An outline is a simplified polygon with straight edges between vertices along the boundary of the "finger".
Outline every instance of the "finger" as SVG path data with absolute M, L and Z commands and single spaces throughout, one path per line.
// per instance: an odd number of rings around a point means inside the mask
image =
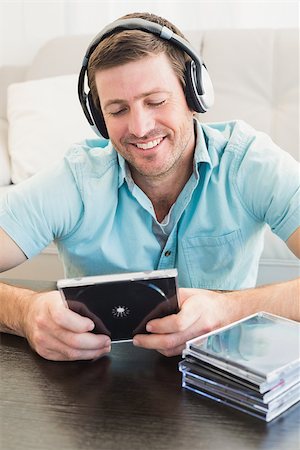
M 181 333 L 171 333 L 169 334 L 141 334 L 134 336 L 133 340 L 133 344 L 136 346 L 145 348 L 150 349 L 170 350 L 184 344 L 186 341 L 185 336 Z
M 160 334 L 155 333 L 151 334 L 141 334 L 134 336 L 133 343 L 134 345 L 150 349 L 155 349 L 161 352 L 166 351 L 168 352 L 180 346 L 185 346 L 186 342 L 191 339 L 197 336 L 200 336 L 204 331 L 196 321 L 192 326 L 180 332 Z
M 68 348 L 69 347 L 62 348 L 58 351 L 59 350 L 46 350 L 42 354 L 38 352 L 41 356 L 49 360 L 55 361 L 88 360 L 94 360 L 104 356 L 110 352 L 111 348 L 110 346 L 95 350 L 76 350 Z
M 177 317 L 179 313 L 175 314 L 174 314 L 167 316 L 163 317 L 165 318 L 154 319 L 148 322 L 146 326 L 146 330 L 151 333 L 157 333 L 161 334 L 166 333 L 171 333 L 176 331 L 178 318 Z
M 66 330 L 62 330 L 58 332 L 57 331 L 56 336 L 57 340 L 63 345 L 65 345 L 70 348 L 76 350 L 97 350 L 111 345 L 111 341 L 109 337 L 105 335 L 99 335 L 87 332 L 88 333 L 74 333 Z
M 181 310 L 177 314 L 173 314 L 159 319 L 150 320 L 146 326 L 147 331 L 153 333 L 173 333 L 183 331 L 188 328 L 192 326 L 199 318 L 200 314 L 199 307 L 199 303 L 196 297 L 191 297 L 188 301 L 183 304 Z
M 54 322 L 60 327 L 75 333 L 82 333 L 93 330 L 95 326 L 94 322 L 90 319 L 82 316 L 71 310 L 66 308 L 61 305 L 52 305 L 54 306 L 49 308 L 51 316 Z
M 68 304 L 67 305 L 69 309 L 78 314 L 82 316 L 87 317 L 93 321 L 95 325 L 95 328 L 99 334 L 105 334 L 110 335 L 109 331 L 100 318 L 84 304 L 82 302 L 78 301 L 68 300 Z
M 182 345 L 181 345 L 169 350 L 160 349 L 156 350 L 163 355 L 169 357 L 179 355 L 181 355 L 185 347 L 185 344 L 184 344 Z
M 100 335 L 95 335 L 91 333 L 77 334 L 63 330 L 65 331 L 58 332 L 54 335 L 50 334 L 39 335 L 32 346 L 36 352 L 45 358 L 59 360 L 89 359 L 89 356 L 92 355 L 92 358 L 96 358 L 110 351 L 111 343 L 110 339 L 106 336 Z

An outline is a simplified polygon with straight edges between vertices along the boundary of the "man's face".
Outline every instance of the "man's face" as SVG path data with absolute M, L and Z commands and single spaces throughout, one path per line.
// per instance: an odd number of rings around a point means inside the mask
M 115 148 L 129 163 L 133 178 L 141 176 L 153 178 L 163 177 L 170 173 L 182 170 L 182 164 L 191 164 L 195 142 L 193 126 L 193 114 L 188 108 L 182 87 L 166 55 L 162 54 L 146 57 L 140 60 L 100 71 L 96 72 L 96 84 L 105 121 L 110 138 Z

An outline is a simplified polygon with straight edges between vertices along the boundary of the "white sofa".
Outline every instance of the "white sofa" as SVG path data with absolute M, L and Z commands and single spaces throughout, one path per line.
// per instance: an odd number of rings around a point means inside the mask
M 0 67 L 0 195 L 27 177 L 60 156 L 71 142 L 93 135 L 87 124 L 77 102 L 76 83 L 77 76 L 85 50 L 92 36 L 57 37 L 43 46 L 28 67 Z M 187 32 L 186 36 L 203 56 L 214 83 L 216 99 L 214 107 L 199 119 L 208 122 L 241 118 L 260 130 L 267 132 L 278 145 L 299 159 L 299 46 L 297 30 L 212 30 Z M 260 264 L 258 284 L 293 278 L 300 275 L 299 262 L 278 238 L 267 230 L 264 250 Z M 51 245 L 40 255 L 16 268 L 1 274 L 2 277 L 54 280 L 64 275 L 55 247 Z M 7 87 L 12 84 L 9 91 L 7 108 Z

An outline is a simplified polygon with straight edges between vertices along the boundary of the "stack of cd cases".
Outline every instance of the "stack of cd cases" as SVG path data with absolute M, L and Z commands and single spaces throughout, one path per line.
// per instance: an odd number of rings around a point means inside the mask
M 300 400 L 300 323 L 264 312 L 260 312 L 224 327 L 188 341 L 183 352 L 183 359 L 179 364 L 179 369 L 182 373 L 182 386 L 185 388 L 221 403 L 232 407 L 268 422 L 277 417 Z

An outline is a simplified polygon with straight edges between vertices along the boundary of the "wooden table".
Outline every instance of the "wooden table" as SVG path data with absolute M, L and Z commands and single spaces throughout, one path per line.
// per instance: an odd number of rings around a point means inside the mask
M 180 357 L 166 358 L 153 351 L 134 348 L 131 343 L 113 344 L 111 355 L 94 362 L 53 362 L 42 359 L 32 351 L 24 339 L 12 335 L 2 334 L 1 345 L 1 437 L 0 450 L 75 450 L 79 449 L 132 450 L 173 450 L 264 449 L 300 450 L 300 407 L 296 406 L 274 421 L 268 424 L 187 391 L 181 388 L 181 375 L 177 367 Z M 52 285 L 40 282 L 32 284 L 37 289 L 47 289 Z M 22 286 L 32 286 L 31 283 L 19 282 Z

